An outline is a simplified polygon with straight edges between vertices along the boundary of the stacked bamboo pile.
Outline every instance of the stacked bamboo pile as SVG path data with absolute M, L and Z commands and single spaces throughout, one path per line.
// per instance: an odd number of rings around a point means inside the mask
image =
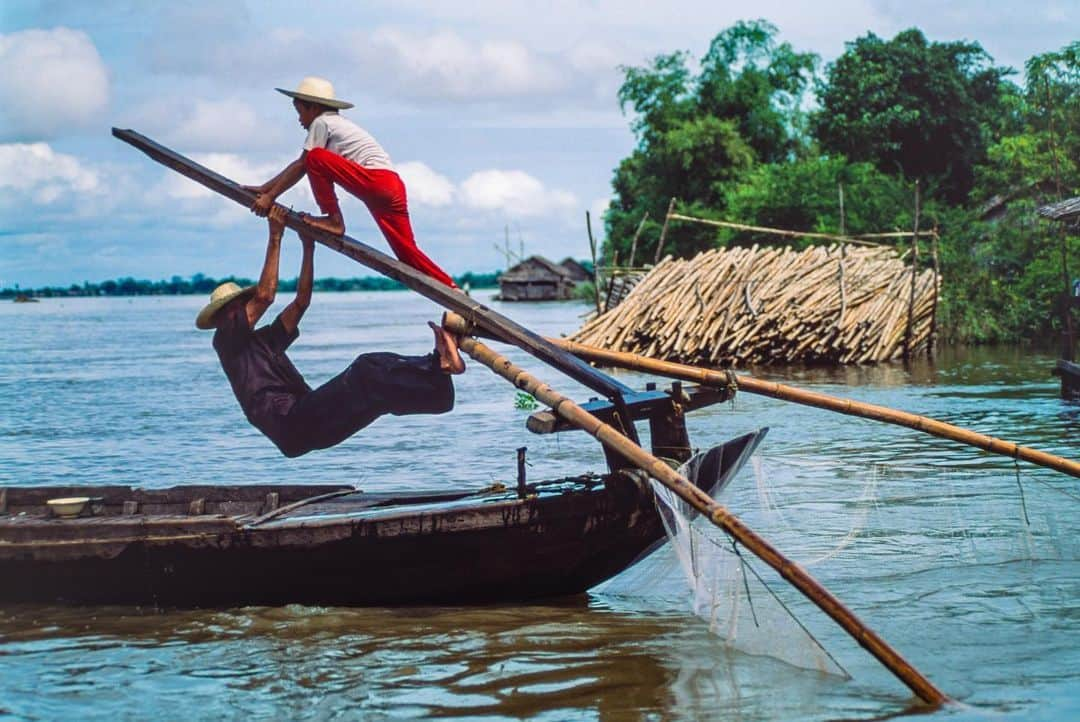
M 666 258 L 635 286 L 623 302 L 584 324 L 571 338 L 580 343 L 695 365 L 728 366 L 775 363 L 877 363 L 903 355 L 911 301 L 912 270 L 892 248 L 832 245 L 799 251 L 783 248 L 728 248 L 704 252 L 691 259 Z M 925 348 L 931 332 L 939 282 L 934 270 L 926 270 L 916 275 L 909 353 Z

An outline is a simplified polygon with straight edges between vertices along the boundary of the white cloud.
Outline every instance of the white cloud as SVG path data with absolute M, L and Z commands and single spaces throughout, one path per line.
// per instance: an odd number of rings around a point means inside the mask
M 396 27 L 385 27 L 363 36 L 356 43 L 358 59 L 369 75 L 393 78 L 393 87 L 414 97 L 466 100 L 512 98 L 537 94 L 548 94 L 561 89 L 567 84 L 566 78 L 549 59 L 529 49 L 520 42 L 504 40 L 469 41 L 453 31 L 442 30 L 426 34 L 413 33 Z
M 265 181 L 281 170 L 285 164 L 277 165 L 266 163 L 253 163 L 241 156 L 229 153 L 191 154 L 193 160 L 222 175 L 229 179 L 242 184 L 256 185 Z M 180 200 L 219 197 L 216 193 L 178 173 L 166 171 L 163 183 L 160 189 L 167 197 Z
M 96 119 L 108 103 L 109 83 L 105 66 L 94 44 L 84 32 L 63 28 L 50 30 L 27 30 L 0 36 L 0 137 L 11 140 L 40 140 L 61 136 L 72 129 L 84 126 Z
M 453 201 L 455 192 L 453 183 L 444 176 L 436 172 L 424 163 L 415 161 L 396 164 L 397 171 L 402 178 L 407 188 L 407 194 L 410 205 L 417 204 L 436 207 L 442 207 L 450 205 Z
M 486 211 L 500 211 L 513 216 L 539 216 L 549 214 L 563 215 L 578 205 L 576 197 L 567 191 L 546 188 L 541 181 L 523 171 L 517 170 L 506 171 L 493 169 L 473 173 L 460 186 L 459 195 L 464 205 L 474 209 Z
M 215 227 L 231 226 L 245 221 L 249 211 L 242 206 L 225 199 L 216 193 L 178 173 L 163 169 L 160 182 L 143 197 L 150 212 L 165 213 L 168 217 L 178 219 L 182 225 L 195 225 L 208 224 Z M 191 154 L 192 160 L 240 184 L 255 185 L 262 183 L 282 170 L 289 161 L 254 163 L 240 155 L 228 153 Z M 277 199 L 281 204 L 311 211 L 312 198 L 308 184 L 303 180 Z M 167 206 L 167 211 L 162 210 L 162 205 Z
M 235 149 L 244 143 L 244 139 L 255 138 L 261 134 L 260 124 L 253 108 L 248 104 L 235 100 L 225 100 L 217 101 L 197 100 L 188 107 L 188 114 L 177 119 L 177 127 L 169 136 L 170 141 L 182 147 L 192 147 L 207 150 Z
M 27 200 L 36 205 L 49 205 L 70 194 L 94 193 L 100 189 L 100 179 L 98 173 L 74 156 L 58 153 L 45 143 L 28 144 L 16 143 L 0 145 L 0 188 L 9 196 L 8 201 L 14 203 Z

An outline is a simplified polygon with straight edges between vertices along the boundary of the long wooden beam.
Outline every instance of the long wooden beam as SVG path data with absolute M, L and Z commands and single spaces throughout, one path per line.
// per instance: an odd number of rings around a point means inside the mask
M 739 390 L 844 414 L 905 427 L 975 447 L 988 452 L 1024 461 L 1080 478 L 1080 462 L 962 428 L 939 420 L 886 407 L 805 390 L 740 374 L 731 376 L 727 372 L 650 358 L 631 353 L 608 350 L 559 338 L 548 338 L 550 342 L 582 359 L 606 366 L 646 372 L 720 388 L 729 388 L 733 381 Z M 461 334 L 476 334 L 478 329 L 458 317 L 451 317 L 448 325 L 453 332 Z
M 937 706 L 950 699 L 799 565 L 785 556 L 747 526 L 737 517 L 664 462 L 646 451 L 608 424 L 603 422 L 560 393 L 472 337 L 464 336 L 459 347 L 472 358 L 552 408 L 556 414 L 593 436 L 608 448 L 627 459 L 672 491 L 776 571 L 832 619 L 926 703 Z
M 625 411 L 623 394 L 632 393 L 632 389 L 551 343 L 546 339 L 458 291 L 450 288 L 398 260 L 348 236 L 338 236 L 310 227 L 298 213 L 289 210 L 284 224 L 294 230 L 303 232 L 325 245 L 395 280 L 444 307 L 461 315 L 478 326 L 531 354 L 593 390 L 611 399 L 621 411 Z M 200 184 L 246 207 L 254 204 L 255 194 L 229 179 L 132 130 L 113 128 L 112 135 L 146 153 L 149 157 Z M 628 422 L 625 431 L 637 439 L 633 424 Z M 630 418 L 624 412 L 621 418 Z

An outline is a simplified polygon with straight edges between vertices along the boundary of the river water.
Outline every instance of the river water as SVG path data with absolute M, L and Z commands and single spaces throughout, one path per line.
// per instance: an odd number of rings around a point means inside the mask
M 685 585 L 674 575 L 641 575 L 579 597 L 527 605 L 472 608 L 364 609 L 300 607 L 181 611 L 115 607 L 0 607 L 0 720 L 272 719 L 525 718 L 538 720 L 869 719 L 919 713 L 906 689 L 807 602 L 774 584 L 796 615 L 852 676 L 815 673 L 745 651 L 689 612 Z M 796 559 L 958 703 L 935 713 L 951 719 L 1063 719 L 1080 717 L 1080 487 L 1075 479 L 907 430 L 743 394 L 733 403 L 694 413 L 688 421 L 695 445 L 707 446 L 764 425 L 771 429 L 753 464 L 736 479 L 724 502 L 781 550 Z M 445 417 L 386 417 L 335 449 L 289 460 L 247 425 L 210 348 L 210 335 L 192 327 L 201 297 L 121 299 L 50 299 L 37 304 L 0 304 L 0 486 L 47 484 L 353 483 L 372 491 L 482 486 L 515 478 L 515 448 L 528 445 L 531 480 L 603 468 L 597 443 L 581 434 L 530 436 L 512 387 L 474 363 L 457 384 L 457 407 Z M 1049 371 L 1052 356 L 1013 349 L 945 349 L 934 364 L 840 369 L 755 369 L 758 376 L 927 415 L 1072 458 L 1080 458 L 1080 408 L 1062 403 Z M 427 352 L 432 341 L 424 322 L 439 315 L 433 304 L 406 292 L 316 295 L 290 356 L 314 386 L 332 377 L 361 351 Z M 580 304 L 491 304 L 538 332 L 555 335 L 575 330 L 585 309 Z M 507 354 L 569 394 L 587 399 L 589 392 L 513 350 Z M 638 388 L 647 377 L 624 373 L 619 377 Z

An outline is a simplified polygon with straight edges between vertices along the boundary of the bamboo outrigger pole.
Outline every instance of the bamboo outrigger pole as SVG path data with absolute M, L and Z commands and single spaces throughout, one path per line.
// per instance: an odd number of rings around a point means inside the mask
M 514 344 L 593 389 L 608 395 L 616 405 L 621 417 L 628 420 L 623 430 L 605 423 L 472 338 L 464 338 L 460 347 L 468 354 L 554 408 L 557 413 L 646 471 L 777 571 L 834 620 L 925 702 L 938 706 L 949 699 L 805 571 L 744 525 L 741 521 L 682 476 L 637 444 L 636 433 L 622 395 L 632 389 L 606 376 L 544 338 L 391 257 L 346 236 L 337 236 L 309 227 L 296 212 L 287 213 L 286 225 L 392 278 L 445 307 L 465 314 L 466 320 L 503 340 Z M 113 128 L 113 135 L 141 150 L 160 163 L 247 207 L 254 203 L 254 193 L 135 132 Z
M 979 448 L 988 452 L 1022 460 L 1080 478 L 1080 462 L 955 426 L 939 420 L 886 407 L 801 389 L 744 375 L 734 375 L 738 390 L 849 415 L 902 426 Z M 582 359 L 606 366 L 651 373 L 724 389 L 731 385 L 733 379 L 727 372 L 650 358 L 626 352 L 613 351 L 558 338 L 548 338 L 552 343 Z M 459 318 L 451 318 L 448 328 L 455 333 L 464 334 L 476 333 L 477 329 Z
M 472 358 L 552 408 L 556 414 L 590 434 L 605 446 L 619 454 L 656 479 L 776 571 L 831 618 L 925 702 L 936 705 L 949 701 L 948 697 L 935 686 L 799 565 L 786 557 L 724 507 L 667 464 L 628 439 L 615 429 L 471 336 L 463 336 L 459 347 Z M 447 327 L 451 329 L 466 327 L 465 319 L 448 313 Z

